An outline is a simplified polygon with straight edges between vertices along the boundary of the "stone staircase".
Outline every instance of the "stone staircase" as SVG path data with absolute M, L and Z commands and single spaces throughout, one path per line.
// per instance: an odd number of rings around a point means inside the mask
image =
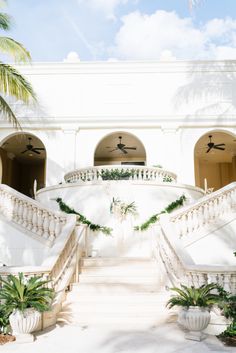
M 68 294 L 58 318 L 58 322 L 64 322 L 86 327 L 91 326 L 106 327 L 118 329 L 146 329 L 154 327 L 160 323 L 169 322 L 173 319 L 176 319 L 175 313 L 165 308 L 165 305 L 170 294 L 162 285 L 156 262 L 150 259 L 128 258 L 83 258 L 81 265 L 81 272 L 79 278 L 79 283 L 73 284 L 72 289 Z

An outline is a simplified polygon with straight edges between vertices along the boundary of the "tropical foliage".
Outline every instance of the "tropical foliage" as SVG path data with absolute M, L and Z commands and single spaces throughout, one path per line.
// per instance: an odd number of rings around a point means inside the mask
M 190 306 L 209 307 L 219 302 L 221 297 L 217 294 L 211 292 L 218 289 L 218 285 L 214 283 L 210 284 L 205 284 L 197 288 L 193 286 L 189 287 L 182 284 L 181 283 L 180 288 L 175 287 L 170 289 L 178 294 L 173 296 L 172 296 L 167 303 L 167 307 L 171 308 L 174 306 L 179 306 L 189 308 Z
M 108 227 L 99 225 L 100 224 L 95 224 L 88 220 L 85 216 L 80 213 L 76 211 L 65 203 L 63 201 L 61 198 L 56 198 L 55 200 L 58 204 L 61 211 L 66 213 L 69 214 L 74 214 L 78 216 L 78 222 L 84 224 L 88 225 L 89 228 L 93 231 L 100 231 L 106 235 L 111 235 L 112 230 L 113 229 Z
M 226 328 L 226 330 L 219 335 L 220 338 L 231 337 L 236 337 L 236 295 L 232 295 L 232 294 L 219 287 L 218 291 L 219 291 L 221 297 L 221 301 L 218 305 L 222 311 L 222 312 L 224 316 L 232 321 L 230 325 Z
M 32 87 L 30 83 L 14 68 L 10 65 L 5 63 L 0 60 L 0 111 L 2 114 L 2 116 L 15 126 L 19 128 L 20 126 L 19 122 L 8 102 L 5 100 L 9 97 L 14 97 L 15 99 L 23 101 L 24 103 L 28 103 L 36 100 L 36 96 Z M 6 54 L 12 58 L 14 62 L 28 62 L 31 60 L 30 53 L 26 50 L 22 44 L 9 37 L 5 36 L 0 36 L 0 52 L 5 55 Z M 10 30 L 11 26 L 12 18 L 7 14 L 0 11 L 0 30 L 6 31 Z M 6 1 L 0 0 L 0 7 L 1 9 Z
M 164 209 L 158 213 L 153 215 L 146 221 L 142 224 L 134 227 L 134 230 L 139 231 L 145 231 L 153 224 L 154 224 L 159 221 L 160 215 L 166 213 L 171 213 L 172 211 L 180 206 L 182 206 L 184 202 L 186 199 L 185 195 L 182 195 L 180 198 L 171 203 Z
M 122 201 L 118 198 L 115 198 L 113 197 L 110 207 L 110 212 L 116 214 L 122 218 L 124 218 L 129 215 L 134 216 L 138 215 L 137 214 L 137 208 L 134 201 L 130 203 L 126 203 Z
M 103 180 L 117 180 L 128 179 L 133 176 L 134 172 L 135 171 L 127 171 L 123 169 L 119 170 L 120 169 L 115 169 L 111 170 L 101 170 L 100 175 L 101 176 Z
M 0 333 L 6 334 L 7 332 L 8 334 L 9 324 L 10 326 L 9 320 L 9 316 L 6 306 L 2 304 L 1 306 L 0 304 Z
M 54 295 L 54 291 L 52 288 L 48 288 L 47 285 L 49 281 L 44 280 L 39 276 L 32 277 L 28 279 L 24 277 L 23 273 L 19 273 L 18 276 L 11 275 L 11 274 L 7 276 L 7 280 L 0 277 L 0 282 L 2 286 L 0 293 L 0 297 L 1 301 L 4 306 L 4 310 L 7 317 L 16 309 L 22 311 L 28 308 L 33 308 L 41 312 L 45 311 L 49 309 L 53 299 Z

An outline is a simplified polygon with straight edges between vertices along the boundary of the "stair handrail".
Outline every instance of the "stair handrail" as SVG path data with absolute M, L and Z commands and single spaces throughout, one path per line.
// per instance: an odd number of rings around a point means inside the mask
M 158 228 L 156 228 L 156 246 L 158 250 L 159 257 L 164 267 L 172 286 L 179 286 L 181 283 L 186 285 L 199 287 L 200 285 L 214 282 L 222 286 L 226 290 L 236 295 L 236 266 L 232 265 L 215 265 L 195 264 L 193 260 L 184 247 L 182 241 L 175 232 L 174 226 L 170 223 L 167 214 L 160 217 L 160 223 Z
M 180 209 L 175 211 L 169 215 L 169 221 L 175 225 L 175 230 L 179 237 L 187 236 L 188 234 L 193 232 L 219 218 L 230 211 L 234 210 L 236 205 L 236 182 L 233 182 L 222 188 L 210 194 L 204 196 L 198 200 L 189 205 L 185 206 Z
M 27 277 L 42 276 L 45 280 L 49 280 L 49 286 L 51 286 L 55 289 L 56 293 L 65 274 L 66 270 L 69 266 L 73 258 L 76 257 L 76 261 L 75 265 L 77 266 L 79 262 L 79 257 L 81 257 L 84 251 L 84 246 L 82 241 L 82 238 L 86 236 L 87 228 L 86 226 L 77 226 L 77 231 L 72 230 L 70 234 L 64 237 L 65 241 L 58 245 L 56 250 L 53 251 L 57 254 L 53 257 L 53 252 L 46 261 L 40 266 L 4 266 L 0 267 L 0 277 L 6 277 L 10 274 L 16 275 L 21 272 Z
M 40 203 L 4 184 L 0 184 L 0 214 L 4 219 L 5 221 L 9 222 L 21 230 L 23 229 L 26 234 L 38 240 L 42 241 L 49 246 L 52 246 L 55 240 L 59 237 L 67 223 L 71 221 L 71 217 L 61 212 L 53 210 L 44 206 Z

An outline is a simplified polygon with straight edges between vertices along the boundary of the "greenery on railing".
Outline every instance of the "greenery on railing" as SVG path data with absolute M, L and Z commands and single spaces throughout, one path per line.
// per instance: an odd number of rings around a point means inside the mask
M 163 178 L 163 182 L 173 182 L 173 178 L 170 176 L 164 176 Z
M 99 176 L 101 176 L 103 180 L 123 180 L 128 179 L 134 175 L 135 171 L 136 170 L 129 171 L 122 169 L 114 169 L 110 170 L 106 169 L 107 170 L 102 169 L 100 173 L 99 171 Z
M 172 211 L 178 207 L 183 205 L 184 201 L 186 200 L 186 196 L 184 195 L 181 196 L 181 197 L 168 205 L 165 209 L 158 213 L 152 216 L 146 221 L 142 224 L 134 227 L 134 230 L 139 231 L 146 231 L 150 226 L 158 221 L 161 214 L 167 213 L 171 213 Z
M 164 167 L 162 165 L 158 164 L 157 165 L 153 165 L 154 168 L 158 168 L 162 169 Z
M 56 198 L 55 201 L 59 204 L 60 210 L 68 214 L 74 214 L 78 216 L 78 220 L 80 223 L 88 225 L 89 228 L 93 231 L 100 231 L 106 235 L 111 235 L 111 233 L 113 229 L 108 227 L 95 224 L 90 221 L 84 216 L 78 212 L 71 208 L 66 204 L 65 204 L 61 198 Z

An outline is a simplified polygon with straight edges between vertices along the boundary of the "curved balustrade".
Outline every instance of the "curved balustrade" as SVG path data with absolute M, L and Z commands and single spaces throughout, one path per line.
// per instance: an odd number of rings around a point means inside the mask
M 158 237 L 156 237 L 158 252 L 158 259 L 161 260 L 171 282 L 171 286 L 178 286 L 181 284 L 198 287 L 204 284 L 212 283 L 216 283 L 223 287 L 227 291 L 236 294 L 236 266 L 195 265 L 188 255 L 173 236 L 173 234 L 166 235 L 166 229 L 162 229 L 158 232 Z
M 52 244 L 56 238 L 60 235 L 64 227 L 70 218 L 62 213 L 53 211 L 42 206 L 41 204 L 5 185 L 1 184 L 0 187 L 0 215 L 4 216 L 7 220 L 12 222 L 22 229 L 27 231 L 27 233 L 31 233 L 42 239 L 46 241 L 50 244 Z
M 87 181 L 93 181 L 102 180 L 102 171 L 106 172 L 107 171 L 111 172 L 117 170 L 127 172 L 131 175 L 126 179 L 133 180 L 140 180 L 149 181 L 147 180 L 162 182 L 168 182 L 172 181 L 176 182 L 177 178 L 176 174 L 156 167 L 135 166 L 117 165 L 109 165 L 107 166 L 101 166 L 91 167 L 75 170 L 68 173 L 64 176 L 65 181 L 71 183 L 82 181 L 86 182 Z
M 170 222 L 174 223 L 175 229 L 179 237 L 187 236 L 189 234 L 196 231 L 205 226 L 225 215 L 235 210 L 236 202 L 236 183 L 234 182 L 219 190 L 204 197 L 197 201 L 192 205 L 187 206 L 177 211 L 172 213 L 169 218 Z

